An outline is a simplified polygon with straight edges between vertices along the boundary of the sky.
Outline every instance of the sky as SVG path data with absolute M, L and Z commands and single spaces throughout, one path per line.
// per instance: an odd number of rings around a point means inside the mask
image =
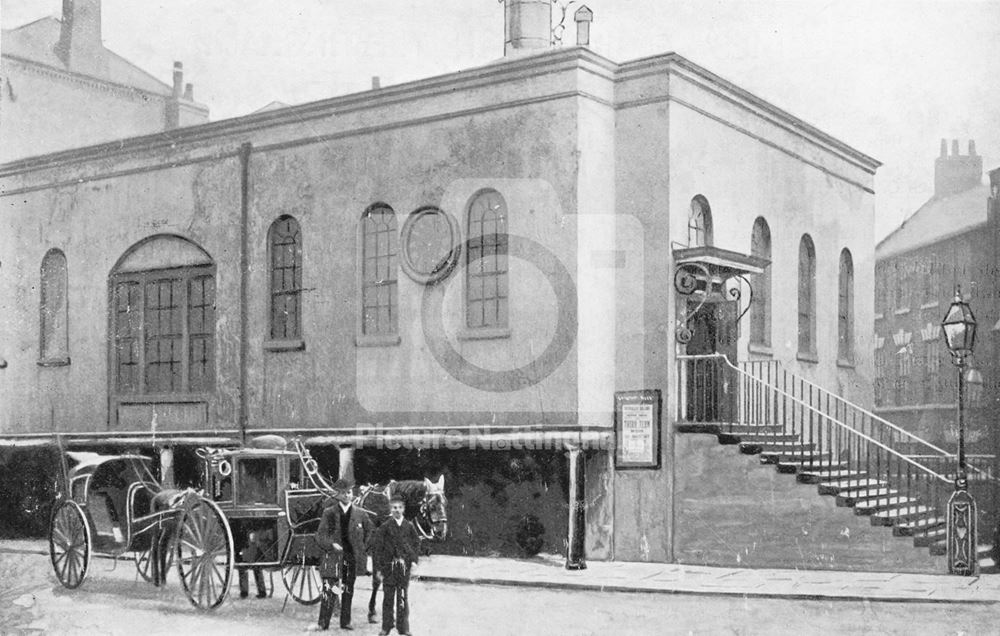
M 988 170 L 1000 166 L 1000 0 L 586 0 L 594 15 L 591 49 L 617 62 L 674 51 L 883 162 L 876 176 L 876 239 L 881 239 L 933 194 L 933 164 L 942 138 L 959 139 L 963 153 L 973 138 Z M 368 89 L 373 75 L 380 76 L 383 86 L 482 65 L 503 56 L 503 6 L 495 0 L 103 0 L 104 45 L 169 83 L 174 59 L 184 61 L 185 81 L 195 83 L 195 99 L 210 106 L 212 120 L 243 115 L 274 101 L 295 104 Z M 60 11 L 61 0 L 0 0 L 0 21 L 5 29 Z

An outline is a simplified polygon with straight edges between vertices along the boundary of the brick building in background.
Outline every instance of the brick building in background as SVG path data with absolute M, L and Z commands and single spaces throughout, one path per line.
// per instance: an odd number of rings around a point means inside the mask
M 1000 414 L 1000 225 L 997 190 L 1000 185 L 1000 169 L 990 172 L 990 186 L 982 183 L 983 161 L 970 140 L 967 154 L 960 154 L 958 141 L 952 141 L 950 155 L 946 140 L 942 140 L 940 156 L 935 161 L 935 194 L 877 246 L 875 277 L 875 413 L 954 453 L 957 437 L 957 375 L 939 326 L 959 284 L 978 321 L 975 352 L 966 378 L 971 381 L 967 404 L 967 442 L 972 455 L 993 455 L 992 431 Z
M 3 29 L 0 39 L 0 162 L 201 123 L 208 121 L 208 108 L 194 101 L 192 84 L 184 84 L 181 63 L 175 63 L 172 87 L 108 49 L 102 43 L 101 0 L 64 0 L 62 19 L 47 17 L 13 29 Z

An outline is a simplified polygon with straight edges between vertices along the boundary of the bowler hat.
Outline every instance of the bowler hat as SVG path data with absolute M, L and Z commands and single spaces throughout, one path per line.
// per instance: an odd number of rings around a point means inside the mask
M 349 480 L 341 478 L 339 479 L 333 484 L 332 489 L 339 495 L 353 496 L 352 495 L 354 483 Z

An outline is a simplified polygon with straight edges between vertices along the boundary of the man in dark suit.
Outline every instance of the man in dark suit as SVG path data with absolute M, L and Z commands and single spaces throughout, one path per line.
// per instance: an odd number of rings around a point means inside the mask
M 418 560 L 419 537 L 411 522 L 403 518 L 405 503 L 402 498 L 394 497 L 390 499 L 390 519 L 382 524 L 375 532 L 372 538 L 373 561 L 376 575 L 383 584 L 382 628 L 379 636 L 387 636 L 395 625 L 400 635 L 409 634 L 409 622 L 408 585 L 412 567 Z
M 340 608 L 340 628 L 347 630 L 351 629 L 351 608 L 358 564 L 364 569 L 366 561 L 366 553 L 373 526 L 367 514 L 354 507 L 352 493 L 353 484 L 344 480 L 338 480 L 333 487 L 337 493 L 336 502 L 323 511 L 315 542 L 327 553 L 320 566 L 320 574 L 324 581 L 324 588 L 318 623 L 320 629 L 328 629 L 337 598 L 331 589 L 337 575 L 336 566 L 328 563 L 328 557 L 335 557 L 336 553 L 342 553 L 342 566 L 339 574 L 342 586 Z

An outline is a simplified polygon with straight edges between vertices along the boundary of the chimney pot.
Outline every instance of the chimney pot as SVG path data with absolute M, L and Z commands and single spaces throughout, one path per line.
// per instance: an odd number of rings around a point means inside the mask
M 588 46 L 590 43 L 590 24 L 593 20 L 593 12 L 585 4 L 577 10 L 574 15 L 574 19 L 577 25 L 577 46 Z
M 935 197 L 945 197 L 964 192 L 981 184 L 982 180 L 983 164 L 983 157 L 976 154 L 974 140 L 969 140 L 969 154 L 962 156 L 960 152 L 957 139 L 952 140 L 950 156 L 945 153 L 946 145 L 946 140 L 942 140 L 942 153 L 935 161 L 935 172 L 934 193 Z
M 940 156 L 942 157 L 946 157 L 947 155 L 947 140 L 943 138 L 941 139 L 940 150 Z
M 371 86 L 372 90 L 377 90 L 381 88 L 380 77 L 376 75 L 371 77 Z
M 186 83 L 185 88 L 184 95 L 184 99 L 188 101 L 194 101 L 193 92 L 193 83 Z
M 173 95 L 177 98 L 181 97 L 183 90 L 183 64 L 179 61 L 175 61 L 173 67 Z
M 504 55 L 508 56 L 538 51 L 552 47 L 552 12 L 550 0 L 504 0 L 505 10 L 505 42 Z

